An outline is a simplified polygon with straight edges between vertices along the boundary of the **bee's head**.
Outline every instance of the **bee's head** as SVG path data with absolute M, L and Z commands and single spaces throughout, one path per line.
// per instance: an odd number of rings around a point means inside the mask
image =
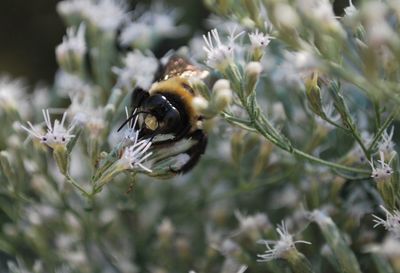
M 146 129 L 150 131 L 159 133 L 164 134 L 177 133 L 184 124 L 184 118 L 179 111 L 167 97 L 163 95 L 159 94 L 155 94 L 145 99 L 141 105 L 141 107 L 144 113 L 143 118 L 143 122 L 142 126 Z

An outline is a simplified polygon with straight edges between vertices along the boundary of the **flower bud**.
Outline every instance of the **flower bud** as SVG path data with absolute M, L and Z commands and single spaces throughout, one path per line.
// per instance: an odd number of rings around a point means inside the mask
M 254 93 L 256 88 L 257 83 L 260 77 L 260 75 L 262 71 L 262 66 L 260 62 L 251 62 L 246 65 L 245 72 L 245 79 L 244 92 L 246 97 Z
M 298 27 L 300 23 L 299 17 L 291 6 L 285 3 L 278 3 L 274 8 L 274 17 L 279 25 L 280 26 L 284 28 L 290 29 L 294 29 Z
M 214 83 L 212 91 L 215 92 L 218 90 L 223 89 L 230 89 L 230 82 L 228 80 L 224 79 L 220 79 Z
M 192 104 L 195 109 L 197 112 L 202 114 L 206 116 L 207 114 L 207 110 L 209 106 L 209 104 L 207 100 L 200 96 L 195 96 L 197 97 L 193 98 Z
M 74 28 L 70 28 L 67 30 L 67 34 L 64 38 L 62 43 L 56 47 L 56 57 L 59 64 L 65 71 L 72 73 L 76 73 L 84 77 L 84 65 L 85 55 L 87 51 L 85 39 L 85 25 L 81 24 L 77 30 Z
M 318 85 L 318 73 L 313 73 L 312 77 L 306 80 L 306 94 L 309 105 L 312 111 L 317 115 L 323 117 L 325 117 L 325 113 L 324 113 L 322 105 L 322 101 L 320 92 L 320 88 Z
M 218 113 L 224 110 L 227 106 L 231 104 L 232 98 L 232 91 L 229 89 L 220 89 L 222 90 L 218 90 L 214 96 L 213 101 L 213 105 L 216 112 Z
M 70 156 L 67 150 L 66 146 L 62 145 L 57 145 L 56 147 L 55 145 L 53 152 L 53 156 L 60 171 L 63 175 L 67 175 L 68 173 Z
M 165 242 L 170 242 L 174 234 L 175 230 L 175 229 L 170 219 L 166 218 L 164 219 L 163 219 L 161 223 L 157 228 L 157 233 L 160 240 L 162 242 L 167 243 Z

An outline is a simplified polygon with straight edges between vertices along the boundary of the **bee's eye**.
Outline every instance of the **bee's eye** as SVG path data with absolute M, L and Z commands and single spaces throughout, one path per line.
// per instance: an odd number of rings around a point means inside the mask
M 149 98 L 145 100 L 144 104 L 144 108 L 148 110 L 150 110 L 159 109 L 165 105 L 166 99 L 164 96 L 160 95 L 153 95 L 155 96 L 150 96 Z
M 171 133 L 175 131 L 175 129 L 180 127 L 182 122 L 181 117 L 177 109 L 173 107 L 171 107 L 167 113 L 163 116 L 162 122 L 162 126 L 161 131 L 162 129 L 163 133 Z

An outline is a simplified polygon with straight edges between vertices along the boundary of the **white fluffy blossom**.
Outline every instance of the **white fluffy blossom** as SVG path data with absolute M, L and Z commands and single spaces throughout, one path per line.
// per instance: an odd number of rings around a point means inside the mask
M 386 220 L 374 215 L 372 216 L 376 219 L 372 220 L 375 222 L 374 228 L 378 226 L 382 226 L 397 238 L 400 238 L 400 213 L 398 210 L 394 210 L 392 213 L 383 206 L 381 204 L 381 208 L 386 214 Z
M 288 231 L 286 226 L 284 222 L 282 221 L 281 225 L 276 228 L 277 233 L 279 234 L 280 238 L 279 240 L 263 240 L 259 242 L 264 243 L 267 248 L 264 254 L 257 255 L 260 259 L 257 261 L 261 262 L 265 262 L 273 260 L 279 258 L 283 258 L 290 250 L 295 249 L 295 244 L 299 243 L 310 244 L 310 242 L 301 240 L 294 241 L 292 235 Z
M 43 143 L 53 148 L 59 145 L 66 145 L 76 135 L 70 134 L 74 128 L 73 124 L 66 128 L 65 129 L 64 125 L 66 118 L 66 113 L 63 114 L 61 122 L 56 119 L 52 125 L 50 118 L 49 109 L 43 110 L 42 111 L 47 128 L 47 132 L 44 134 L 32 125 L 29 121 L 27 122 L 30 128 L 24 126 L 20 126 L 25 130 L 33 136 L 39 139 L 41 143 Z
M 77 96 L 82 97 L 80 96 L 85 96 L 91 92 L 93 88 L 89 83 L 83 81 L 79 76 L 71 74 L 67 72 L 61 70 L 56 73 L 55 80 L 55 87 L 58 94 L 63 97 L 68 97 L 73 98 Z
M 130 91 L 135 85 L 145 89 L 149 88 L 153 81 L 154 75 L 158 68 L 158 61 L 154 57 L 145 55 L 138 50 L 133 51 L 135 52 L 130 52 L 123 58 L 124 67 L 120 68 L 114 67 L 112 71 L 118 75 L 118 85 L 123 88 L 125 88 Z
M 380 166 L 374 166 L 373 157 L 369 163 L 372 169 L 371 176 L 374 180 L 378 182 L 387 179 L 385 178 L 390 178 L 390 177 L 393 173 L 393 171 L 389 164 L 385 162 L 384 154 L 381 150 L 380 153 L 380 160 L 377 161 L 380 163 Z
M 344 9 L 345 15 L 351 17 L 357 14 L 358 12 L 358 11 L 355 7 L 352 2 L 352 0 L 349 0 L 349 6 L 348 6 Z
M 242 232 L 247 233 L 257 231 L 262 231 L 270 227 L 270 223 L 268 218 L 266 214 L 260 213 L 255 213 L 257 214 L 247 216 L 243 215 L 238 211 L 236 211 L 235 214 L 236 218 L 239 220 L 240 226 L 240 233 Z
M 256 31 L 249 34 L 248 34 L 251 44 L 252 48 L 257 48 L 264 49 L 270 42 L 272 38 L 270 35 L 259 32 L 259 30 L 257 28 Z
M 21 110 L 25 108 L 26 105 L 20 105 L 27 99 L 24 99 L 25 93 L 25 89 L 21 80 L 13 80 L 7 76 L 1 76 L 0 79 L 0 114 L 4 109 L 11 108 L 16 108 L 19 104 Z
M 150 139 L 145 139 L 139 140 L 139 134 L 140 130 L 136 130 L 137 116 L 135 119 L 130 121 L 126 130 L 125 136 L 125 140 L 129 140 L 132 144 L 131 146 L 125 148 L 123 153 L 121 157 L 116 163 L 124 169 L 143 170 L 147 172 L 153 172 L 149 168 L 144 165 L 145 160 L 152 155 L 152 152 L 147 151 L 151 148 L 152 143 Z M 126 107 L 126 112 L 127 118 L 130 116 Z M 133 113 L 137 112 L 135 110 Z
M 392 140 L 394 132 L 394 128 L 393 126 L 390 130 L 390 132 L 387 131 L 389 130 L 385 130 L 381 137 L 381 139 L 378 143 L 378 150 L 384 154 L 386 156 L 391 156 L 391 155 L 394 150 L 395 143 Z
M 239 32 L 239 33 L 235 35 L 233 30 L 230 35 L 228 41 L 225 43 L 222 42 L 217 29 L 213 29 L 205 35 L 203 37 L 205 44 L 203 48 L 207 55 L 207 59 L 206 61 L 207 65 L 215 69 L 219 69 L 223 70 L 230 62 L 232 62 L 234 57 L 235 41 L 239 36 L 243 34 L 243 32 Z
M 177 25 L 177 22 L 181 16 L 181 14 L 178 9 L 172 9 L 168 8 L 158 1 L 147 8 L 139 5 L 133 13 L 133 21 L 127 24 L 122 30 L 120 37 L 120 43 L 124 46 L 132 46 L 143 49 L 150 47 L 161 38 L 166 37 L 170 38 L 173 37 L 179 37 L 185 35 L 187 27 L 183 25 Z
M 151 141 L 147 140 L 141 140 L 126 148 L 125 149 L 123 153 L 121 158 L 119 159 L 118 163 L 126 169 L 140 170 L 141 169 L 147 172 L 152 172 L 151 169 L 150 169 L 143 164 L 146 159 L 153 154 L 151 153 L 153 152 L 148 152 L 149 149 L 152 143 Z
M 104 31 L 115 31 L 120 25 L 123 21 L 127 19 L 127 9 L 128 7 L 125 0 L 100 0 L 96 1 L 86 0 L 66 0 L 59 3 L 57 7 L 58 11 L 65 17 L 80 15 L 85 19 L 92 25 L 96 26 Z
M 85 39 L 85 26 L 86 25 L 82 24 L 76 29 L 75 27 L 71 27 L 67 29 L 67 33 L 63 38 L 63 42 L 59 45 L 57 46 L 56 51 L 56 55 L 59 62 L 63 60 L 67 54 L 73 54 L 77 56 L 83 56 L 86 52 L 87 49 Z

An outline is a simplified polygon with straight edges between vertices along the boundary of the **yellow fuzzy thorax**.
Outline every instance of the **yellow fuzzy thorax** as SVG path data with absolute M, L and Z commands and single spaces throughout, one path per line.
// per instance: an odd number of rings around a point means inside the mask
M 177 76 L 178 77 L 173 77 L 163 81 L 153 83 L 149 91 L 150 96 L 156 94 L 172 94 L 179 97 L 183 104 L 188 115 L 190 124 L 195 128 L 199 117 L 199 115 L 192 105 L 192 101 L 194 97 L 193 91 L 191 90 L 189 82 L 185 79 L 181 77 Z

